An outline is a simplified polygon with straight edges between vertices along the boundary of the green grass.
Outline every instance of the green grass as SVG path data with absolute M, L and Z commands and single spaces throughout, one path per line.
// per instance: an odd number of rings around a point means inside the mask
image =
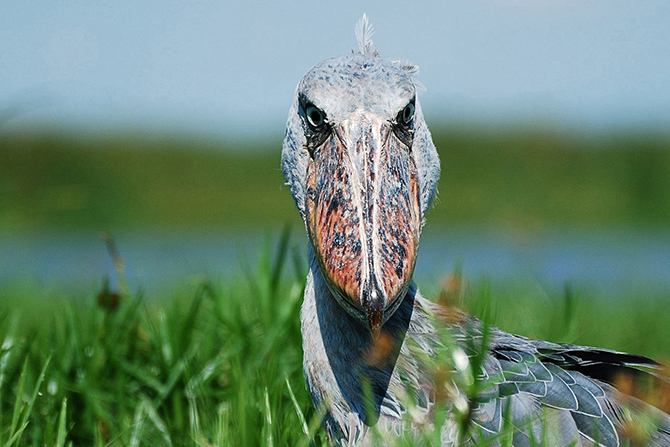
M 78 445 L 298 445 L 310 441 L 301 428 L 313 418 L 302 376 L 298 313 L 302 291 L 301 282 L 282 273 L 284 261 L 272 263 L 267 256 L 258 268 L 220 283 L 202 283 L 187 297 L 175 297 L 166 303 L 150 305 L 138 294 L 121 296 L 121 305 L 115 310 L 98 306 L 95 296 L 82 302 L 25 300 L 21 293 L 3 291 L 0 331 L 3 346 L 0 358 L 0 445 L 62 445 L 63 440 Z
M 5 232 L 65 228 L 93 228 L 97 230 L 161 226 L 182 227 L 215 227 L 263 223 L 264 227 L 299 221 L 280 170 L 281 134 L 274 140 L 243 144 L 227 141 L 209 142 L 187 137 L 158 139 L 134 135 L 80 136 L 52 133 L 0 134 L 0 230 Z M 670 227 L 670 137 L 611 133 L 605 138 L 575 137 L 564 133 L 527 129 L 496 132 L 477 129 L 434 129 L 433 134 L 442 162 L 439 203 L 430 217 L 431 225 L 489 225 L 533 230 L 544 225 L 647 226 Z
M 191 286 L 191 290 L 163 300 L 146 299 L 139 293 L 122 294 L 119 308 L 99 304 L 95 294 L 63 300 L 60 295 L 50 300 L 29 288 L 0 289 L 0 446 L 122 445 L 279 446 L 325 445 L 325 434 L 304 386 L 299 315 L 305 269 L 301 253 L 290 253 L 286 232 L 276 250 L 267 249 L 256 267 L 242 266 L 239 274 Z M 617 298 L 616 307 L 607 298 L 566 288 L 565 292 L 552 297 L 533 285 L 494 285 L 482 280 L 442 292 L 479 316 L 487 315 L 501 328 L 534 337 L 601 346 L 640 353 L 670 361 L 670 327 L 667 323 L 670 297 L 666 291 Z M 439 445 L 439 430 L 425 433 L 426 445 Z

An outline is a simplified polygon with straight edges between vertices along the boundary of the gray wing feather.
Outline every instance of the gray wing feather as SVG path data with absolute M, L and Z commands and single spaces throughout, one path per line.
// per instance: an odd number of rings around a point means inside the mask
M 593 396 L 597 398 L 601 397 L 605 397 L 605 393 L 602 387 L 592 380 L 588 378 L 583 374 L 577 371 L 566 371 L 575 381 L 579 385 L 589 391 Z
M 531 372 L 528 367 L 523 361 L 515 362 L 503 360 L 499 360 L 506 381 L 518 383 L 526 382 L 527 383 L 532 383 L 536 381 L 535 376 Z
M 555 373 L 554 368 L 549 368 L 552 373 L 553 380 L 547 383 L 548 390 L 546 395 L 543 399 L 543 403 L 548 406 L 559 409 L 570 410 L 576 410 L 578 406 L 577 396 L 561 377 Z
M 503 399 L 495 399 L 481 406 L 473 412 L 473 423 L 484 430 L 486 433 L 497 434 L 502 430 L 502 409 Z
M 519 431 L 513 434 L 513 447 L 532 447 L 538 445 L 537 441 L 531 441 L 530 435 L 521 431 Z
M 498 385 L 499 393 L 501 397 L 507 396 L 511 396 L 515 395 L 519 393 L 519 388 L 517 384 L 513 382 L 504 382 Z
M 527 393 L 540 398 L 545 398 L 548 389 L 546 381 L 537 381 L 533 383 L 524 383 L 519 385 L 519 391 L 522 392 Z
M 579 385 L 575 384 L 570 387 L 577 398 L 578 404 L 578 409 L 573 413 L 580 413 L 588 417 L 603 418 L 603 412 L 601 406 L 593 394 L 585 388 Z
M 608 417 L 590 417 L 586 415 L 574 412 L 573 411 L 572 416 L 580 433 L 590 441 L 597 442 L 604 447 L 619 447 L 619 438 L 612 422 Z
M 538 381 L 542 381 L 547 382 L 552 380 L 552 376 L 551 374 L 545 365 L 538 361 L 529 365 L 529 368 Z

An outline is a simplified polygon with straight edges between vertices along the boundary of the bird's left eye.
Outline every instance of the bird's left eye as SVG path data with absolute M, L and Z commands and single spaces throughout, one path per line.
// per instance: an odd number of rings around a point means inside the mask
M 415 109 L 415 107 L 413 103 L 408 103 L 402 111 L 401 113 L 401 117 L 404 124 L 410 124 L 410 123 L 414 117 Z
M 325 117 L 324 113 L 315 106 L 309 103 L 305 108 L 305 115 L 309 124 L 312 129 L 318 129 L 323 125 L 325 121 Z

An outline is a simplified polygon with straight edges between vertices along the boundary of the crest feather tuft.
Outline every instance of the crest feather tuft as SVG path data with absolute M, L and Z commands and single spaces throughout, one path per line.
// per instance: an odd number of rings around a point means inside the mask
M 375 48 L 372 40 L 372 36 L 374 33 L 374 29 L 372 25 L 369 21 L 367 15 L 364 13 L 362 17 L 355 27 L 355 31 L 360 53 L 366 55 L 375 57 L 379 55 L 379 53 Z

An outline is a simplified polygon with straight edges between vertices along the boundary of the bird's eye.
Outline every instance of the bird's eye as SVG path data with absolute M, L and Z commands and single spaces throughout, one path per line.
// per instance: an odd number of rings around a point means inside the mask
M 311 128 L 315 130 L 319 128 L 323 125 L 325 121 L 325 117 L 324 113 L 312 104 L 308 104 L 305 108 L 305 115 L 309 124 Z
M 415 108 L 414 104 L 410 102 L 405 107 L 401 113 L 401 117 L 404 124 L 410 124 L 410 123 L 414 117 L 415 109 Z

